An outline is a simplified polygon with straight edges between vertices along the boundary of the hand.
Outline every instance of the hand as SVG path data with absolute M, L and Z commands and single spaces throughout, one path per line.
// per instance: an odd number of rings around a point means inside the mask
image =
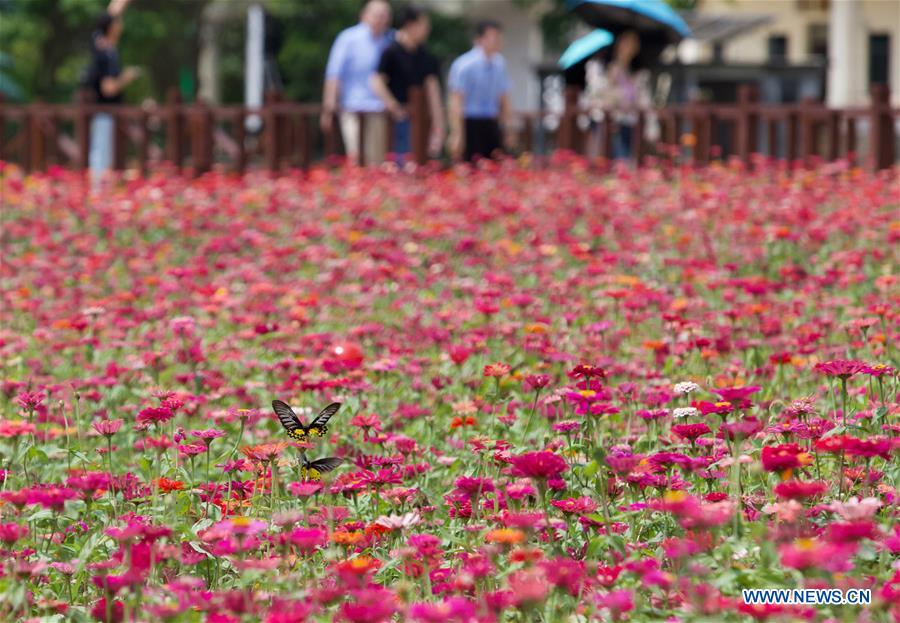
M 392 117 L 396 121 L 402 121 L 408 118 L 408 114 L 404 106 L 397 102 L 396 101 L 387 106 L 388 111 Z
M 452 158 L 458 160 L 462 158 L 463 152 L 463 139 L 460 133 L 456 132 L 451 132 L 448 139 L 447 148 Z
M 333 111 L 327 110 L 323 110 L 320 116 L 320 127 L 323 132 L 327 134 L 332 132 L 333 127 L 334 115 Z
M 437 126 L 432 128 L 429 139 L 428 148 L 428 153 L 431 158 L 438 158 L 440 155 L 445 136 L 445 132 L 443 127 Z
M 517 148 L 518 144 L 518 140 L 517 133 L 513 130 L 509 129 L 504 132 L 503 141 L 504 149 L 509 152 L 513 151 Z
M 139 77 L 142 73 L 142 68 L 135 66 L 129 66 L 123 70 L 121 75 L 121 79 L 124 84 L 128 84 L 132 82 Z

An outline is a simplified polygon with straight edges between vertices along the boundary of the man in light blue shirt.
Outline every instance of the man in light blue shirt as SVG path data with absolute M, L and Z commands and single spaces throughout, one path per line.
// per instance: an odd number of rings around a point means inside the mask
M 467 161 L 478 157 L 490 158 L 502 147 L 501 124 L 508 130 L 511 113 L 509 97 L 509 82 L 504 59 L 500 53 L 502 46 L 502 34 L 500 25 L 493 21 L 479 22 L 476 28 L 475 44 L 472 49 L 455 60 L 450 69 L 448 84 L 450 95 L 448 108 L 450 127 L 448 145 L 451 155 L 458 159 L 463 155 Z
M 370 80 L 377 68 L 381 54 L 391 39 L 389 28 L 391 16 L 390 6 L 386 0 L 368 0 L 363 7 L 360 17 L 360 23 L 341 32 L 333 43 L 327 62 L 322 114 L 320 120 L 323 131 L 330 133 L 339 99 L 341 131 L 347 155 L 353 163 L 375 164 L 383 159 L 387 141 L 387 127 L 383 103 L 372 90 Z M 360 131 L 360 116 L 364 116 L 364 133 Z M 365 154 L 360 154 L 359 147 L 362 137 Z

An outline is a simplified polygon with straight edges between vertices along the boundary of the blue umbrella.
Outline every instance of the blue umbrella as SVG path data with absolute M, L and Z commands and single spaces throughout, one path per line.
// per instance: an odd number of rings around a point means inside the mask
M 588 58 L 600 50 L 612 44 L 614 37 L 611 32 L 601 29 L 596 29 L 590 33 L 574 41 L 565 51 L 561 56 L 558 62 L 559 66 L 564 69 L 568 69 L 574 65 Z
M 662 44 L 673 44 L 690 35 L 690 29 L 682 18 L 664 0 L 567 0 L 568 7 L 588 23 L 598 28 L 604 28 L 617 35 L 627 30 L 634 30 L 641 36 L 642 42 Z

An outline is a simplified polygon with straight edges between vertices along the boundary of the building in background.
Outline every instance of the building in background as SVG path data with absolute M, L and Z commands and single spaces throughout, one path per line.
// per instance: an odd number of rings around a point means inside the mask
M 699 0 L 693 15 L 697 17 L 719 15 L 733 19 L 750 18 L 767 18 L 764 22 L 711 45 L 700 45 L 695 62 L 711 62 L 718 56 L 723 64 L 732 66 L 805 67 L 811 69 L 819 65 L 824 68 L 823 92 L 819 93 L 812 78 L 785 85 L 794 92 L 784 93 L 783 102 L 806 96 L 823 97 L 833 106 L 864 105 L 868 100 L 869 86 L 876 83 L 889 84 L 894 103 L 900 103 L 900 0 Z

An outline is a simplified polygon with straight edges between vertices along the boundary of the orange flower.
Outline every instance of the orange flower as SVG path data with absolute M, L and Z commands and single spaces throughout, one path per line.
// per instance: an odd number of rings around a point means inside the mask
M 163 493 L 168 493 L 172 491 L 184 490 L 184 483 L 177 480 L 171 480 L 161 476 L 156 482 L 158 489 Z
M 348 546 L 355 546 L 363 542 L 365 536 L 362 531 L 352 531 L 343 530 L 334 532 L 329 539 L 336 544 Z
M 470 416 L 464 418 L 458 416 L 453 418 L 450 425 L 452 429 L 458 428 L 464 426 L 475 426 L 476 422 L 475 418 Z
M 510 528 L 501 528 L 492 530 L 485 535 L 485 540 L 490 543 L 496 543 L 504 545 L 514 545 L 524 542 L 526 537 L 525 533 L 519 530 Z

